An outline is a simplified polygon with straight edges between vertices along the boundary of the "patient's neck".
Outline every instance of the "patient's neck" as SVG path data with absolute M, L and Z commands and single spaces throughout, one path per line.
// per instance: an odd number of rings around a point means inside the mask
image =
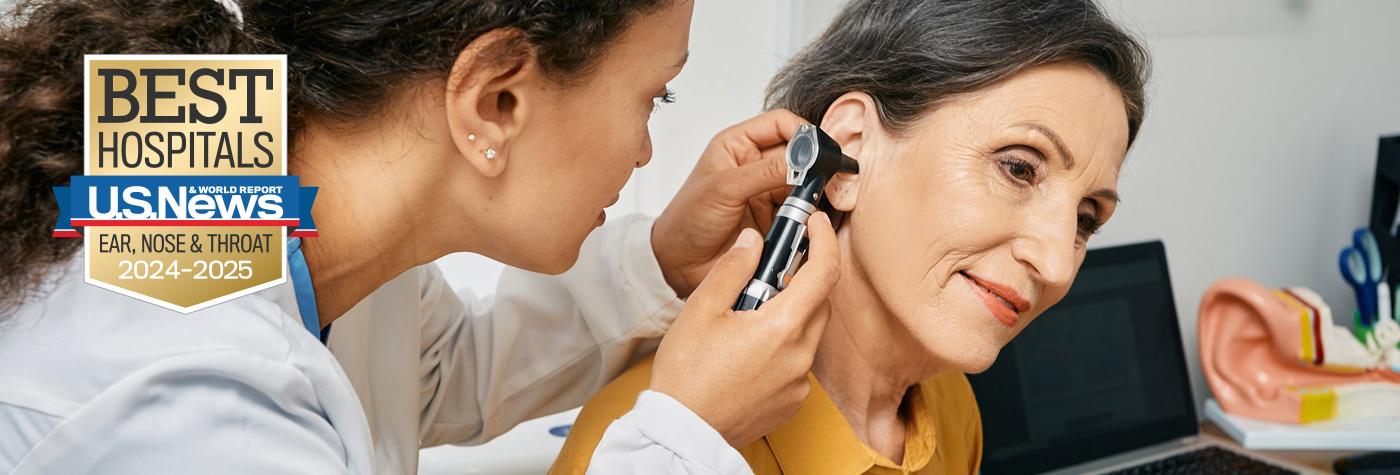
M 937 371 L 930 363 L 908 355 L 920 355 L 925 352 L 917 349 L 907 330 L 893 327 L 894 319 L 869 289 L 868 282 L 849 261 L 847 256 L 843 256 L 843 274 L 829 300 L 832 312 L 827 329 L 819 345 L 812 371 L 844 417 L 859 440 L 897 464 L 902 462 L 905 443 L 907 411 L 901 411 L 910 388 Z

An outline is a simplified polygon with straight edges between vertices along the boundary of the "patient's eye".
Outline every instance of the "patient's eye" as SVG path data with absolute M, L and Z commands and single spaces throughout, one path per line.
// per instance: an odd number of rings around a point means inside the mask
M 999 164 L 1006 177 L 1014 182 L 1027 185 L 1035 183 L 1041 175 L 1041 167 L 1044 162 L 1043 156 L 1034 149 L 1026 146 L 1016 145 L 999 150 Z
M 1022 182 L 1029 183 L 1035 178 L 1035 172 L 1033 167 L 1019 160 L 1008 160 L 1003 162 L 1003 168 L 1007 171 L 1008 175 L 1017 180 Z
M 1078 214 L 1077 225 L 1078 223 L 1078 234 L 1081 239 L 1087 240 L 1090 235 L 1097 233 L 1104 223 L 1091 213 L 1083 212 Z

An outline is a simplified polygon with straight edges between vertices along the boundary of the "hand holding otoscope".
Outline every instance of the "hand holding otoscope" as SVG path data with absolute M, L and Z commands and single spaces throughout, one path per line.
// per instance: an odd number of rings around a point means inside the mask
M 806 236 L 807 221 L 822 203 L 824 186 L 837 173 L 859 173 L 859 167 L 856 161 L 842 153 L 839 144 L 815 125 L 801 125 L 787 147 L 786 160 L 788 168 L 787 183 L 795 187 L 778 211 L 766 237 L 760 261 L 752 279 L 734 305 L 733 310 L 754 310 L 784 289 L 805 256 L 808 240 Z
M 676 293 L 687 296 L 684 307 L 667 331 L 654 360 L 650 389 L 674 398 L 722 434 L 730 445 L 741 446 L 771 432 L 794 415 L 810 393 L 809 371 L 829 317 L 826 299 L 839 277 L 839 256 L 834 229 L 826 214 L 816 211 L 825 182 L 841 168 L 840 151 L 833 142 L 792 112 L 774 109 L 716 136 L 684 187 L 653 227 L 653 236 L 666 237 L 657 248 L 658 261 L 675 269 L 679 251 L 702 251 L 705 272 L 693 291 Z M 775 227 L 787 230 L 770 233 L 806 252 L 805 264 L 786 283 L 787 275 L 802 257 L 777 252 L 777 238 L 764 247 L 761 234 L 743 221 L 757 214 L 770 218 L 782 197 L 768 194 L 792 188 L 788 183 L 807 184 L 797 198 L 811 208 L 792 202 L 796 210 L 779 210 Z M 755 310 L 735 311 L 734 300 L 751 282 L 757 268 L 763 274 L 779 276 L 772 286 L 782 285 L 786 289 Z M 697 202 L 712 206 L 717 202 L 732 215 L 717 221 L 712 210 L 694 206 Z M 677 236 L 686 236 L 686 246 L 673 246 Z M 737 239 L 730 236 L 735 228 L 742 229 Z

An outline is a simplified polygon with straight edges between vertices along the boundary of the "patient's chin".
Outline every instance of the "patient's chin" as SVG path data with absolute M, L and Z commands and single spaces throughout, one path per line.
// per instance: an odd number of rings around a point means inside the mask
M 984 352 L 971 358 L 967 358 L 957 369 L 966 374 L 978 374 L 984 372 L 995 362 L 1000 351 L 1000 347 Z
M 982 337 L 968 335 L 955 344 L 945 343 L 930 351 L 936 360 L 944 362 L 944 368 L 970 374 L 976 374 L 986 371 L 996 360 L 1003 346 L 1001 343 Z
M 910 318 L 901 318 L 917 346 L 913 351 L 920 353 L 916 355 L 896 355 L 902 361 L 927 361 L 940 370 L 947 370 L 973 374 L 985 371 L 995 362 L 1001 350 L 1008 342 L 1009 336 L 1006 331 L 988 327 L 977 321 L 949 314 L 912 313 Z

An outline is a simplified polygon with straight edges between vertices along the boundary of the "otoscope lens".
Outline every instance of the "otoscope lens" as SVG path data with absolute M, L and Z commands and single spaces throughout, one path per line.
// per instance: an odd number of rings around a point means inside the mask
M 814 140 L 810 134 L 800 133 L 792 139 L 788 149 L 788 160 L 791 168 L 796 169 L 805 169 L 809 167 L 811 163 L 815 158 L 817 148 Z

